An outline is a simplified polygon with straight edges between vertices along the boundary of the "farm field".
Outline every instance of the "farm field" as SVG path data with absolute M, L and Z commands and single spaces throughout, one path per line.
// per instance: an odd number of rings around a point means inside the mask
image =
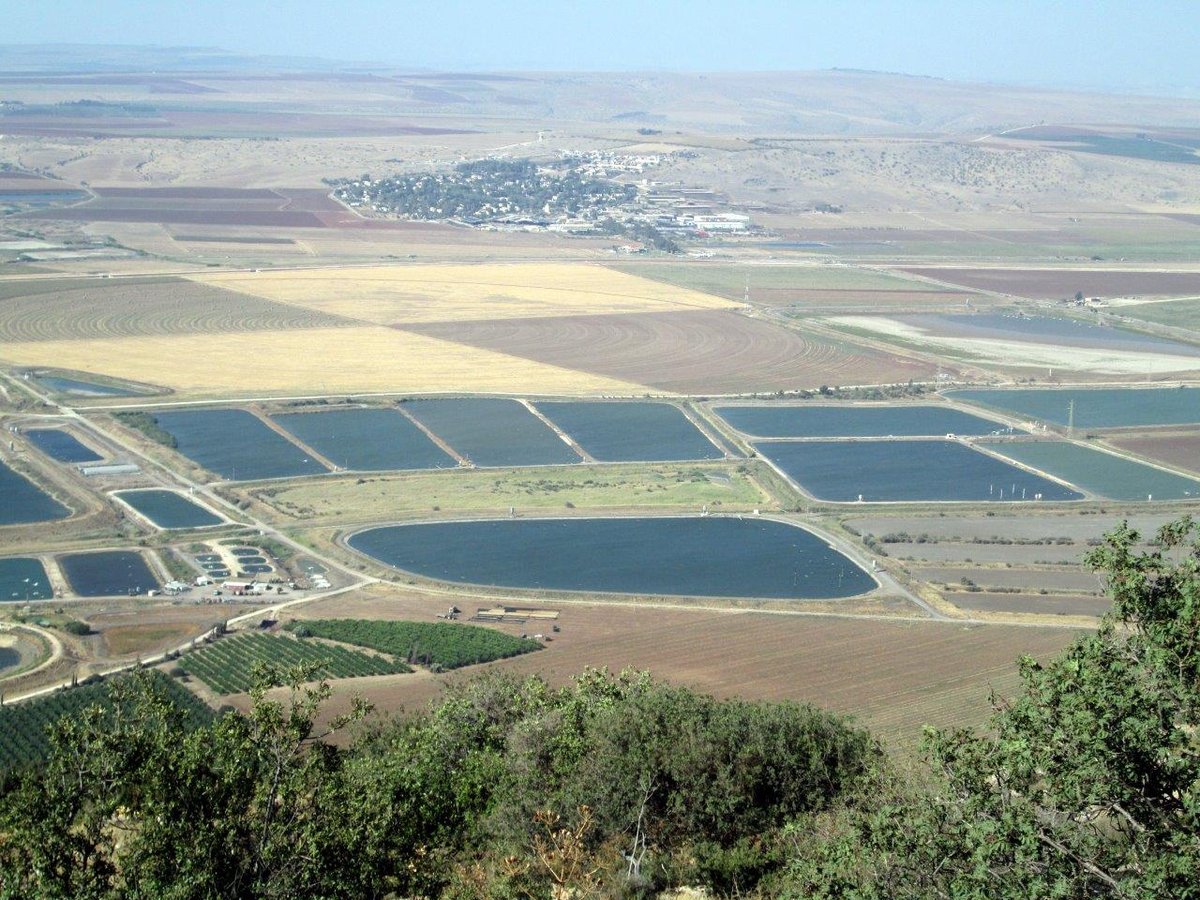
M 159 582 L 139 552 L 118 550 L 70 554 L 59 557 L 58 561 L 63 573 L 75 594 L 84 597 L 122 596 L 141 594 L 160 587 Z
M 388 520 L 418 515 L 508 515 L 508 509 L 569 511 L 568 503 L 581 510 L 622 509 L 673 509 L 698 511 L 704 506 L 729 511 L 744 511 L 772 505 L 770 499 L 748 475 L 723 465 L 632 465 L 549 467 L 534 472 L 508 469 L 405 474 L 372 478 L 332 477 L 277 486 L 251 488 L 249 493 L 274 517 L 319 524 L 345 524 Z
M 986 297 L 958 289 L 941 287 L 881 270 L 846 266 L 793 265 L 755 265 L 652 263 L 621 263 L 611 267 L 629 274 L 665 282 L 738 301 L 744 299 L 748 289 L 752 303 L 775 308 L 795 308 L 799 310 L 896 307 L 930 308 L 961 307 L 967 297 L 986 302 Z
M 617 314 L 741 308 L 740 304 L 707 294 L 643 279 L 598 266 L 561 264 L 519 264 L 463 266 L 431 265 L 319 269 L 192 276 L 201 283 L 373 324 L 382 325 L 562 316 L 578 314 Z
M 203 682 L 220 695 L 246 691 L 254 682 L 254 669 L 257 664 L 266 664 L 280 667 L 310 663 L 320 664 L 318 676 L 333 679 L 411 672 L 410 668 L 403 663 L 349 649 L 345 647 L 311 640 L 301 640 L 266 634 L 229 636 L 180 657 L 178 664 L 185 672 Z
M 0 359 L 19 366 L 46 367 L 50 365 L 168 387 L 185 400 L 258 395 L 299 395 L 376 392 L 393 393 L 456 392 L 638 395 L 646 392 L 646 386 L 571 368 L 569 359 L 559 366 L 380 326 L 345 326 L 229 333 L 210 343 L 188 334 L 82 340 L 52 340 L 5 344 L 0 349 Z
M 45 759 L 50 750 L 49 729 L 64 717 L 75 717 L 91 705 L 111 706 L 110 691 L 112 681 L 97 684 L 84 685 L 21 703 L 0 705 L 0 771 L 8 772 L 18 767 Z M 163 674 L 151 671 L 147 675 L 168 700 L 182 711 L 186 728 L 190 730 L 210 722 L 213 717 L 212 711 L 191 692 Z
M 1006 430 L 1008 426 L 948 407 L 927 405 L 879 406 L 831 406 L 761 405 L 716 405 L 712 410 L 734 428 L 748 436 L 770 438 L 924 436 L 940 436 L 951 433 L 962 435 L 984 435 Z
M 914 745 L 923 723 L 945 726 L 977 724 L 988 715 L 988 687 L 1010 696 L 1017 687 L 1016 658 L 1024 652 L 1041 659 L 1064 648 L 1077 634 L 1071 629 L 796 616 L 754 612 L 726 612 L 573 604 L 560 615 L 561 633 L 539 653 L 489 664 L 489 670 L 542 674 L 559 684 L 588 666 L 651 669 L 657 677 L 721 696 L 808 702 L 853 716 L 888 738 Z M 382 709 L 419 708 L 440 693 L 442 684 L 469 676 L 466 672 L 426 679 L 374 679 L 368 684 L 336 683 L 329 715 L 344 710 L 354 695 L 366 696 Z M 303 615 L 415 618 L 443 605 L 440 599 L 400 593 L 379 588 L 360 596 L 333 598 L 312 605 Z M 237 696 L 230 701 L 244 709 L 246 699 Z M 529 626 L 503 626 L 517 634 Z
M 456 460 L 441 449 L 410 420 L 394 409 L 360 408 L 352 409 L 274 414 L 271 419 L 341 468 L 366 471 L 451 468 L 458 464 Z
M 815 388 L 823 384 L 877 384 L 929 379 L 936 373 L 936 365 L 862 347 L 849 345 L 796 328 L 786 328 L 728 310 L 571 316 L 428 323 L 405 326 L 406 331 L 558 367 L 569 367 L 601 377 L 646 385 L 660 391 L 690 394 L 767 391 Z
M 496 467 L 564 464 L 580 461 L 580 457 L 550 428 L 516 399 L 479 399 L 439 399 L 410 401 L 403 404 L 401 409 L 444 441 L 458 454 L 477 466 Z
M 1152 537 L 1160 527 L 1175 518 L 1169 513 L 1153 515 L 1135 514 L 1120 517 L 1107 513 L 1054 512 L 1050 510 L 1039 510 L 1037 514 L 1006 513 L 957 515 L 917 515 L 854 517 L 846 519 L 844 523 L 862 533 L 880 536 L 899 533 L 927 536 L 935 540 L 958 541 L 993 541 L 1004 540 L 1052 545 L 1061 541 L 1083 545 L 1091 541 L 1099 541 L 1106 533 L 1115 529 L 1122 519 L 1147 538 Z
M 81 463 L 99 461 L 102 457 L 77 439 L 73 434 L 65 430 L 56 428 L 34 428 L 23 432 L 29 441 L 40 450 L 58 462 L 71 463 Z
M 1016 566 L 1050 564 L 1054 565 L 1079 564 L 1091 547 L 1084 545 L 1065 544 L 1031 545 L 996 543 L 945 542 L 913 542 L 888 542 L 883 545 L 889 556 L 904 560 L 916 560 L 934 563 L 993 563 L 1010 564 Z
M 777 441 L 755 444 L 755 449 L 774 463 L 801 487 L 819 499 L 837 502 L 872 501 L 984 501 L 991 502 L 1034 501 L 1038 496 L 1047 501 L 1076 500 L 1083 496 L 1071 489 L 998 460 L 953 440 L 883 440 L 879 441 Z
M 563 431 L 569 435 L 594 459 L 605 462 L 699 460 L 722 459 L 724 455 L 687 417 L 679 408 L 670 404 L 632 401 L 616 403 L 562 401 L 537 403 L 537 408 Z
M 909 572 L 922 580 L 942 584 L 952 588 L 965 586 L 964 579 L 985 591 L 999 589 L 1019 588 L 1031 592 L 1048 591 L 1087 594 L 1100 594 L 1102 587 L 1101 580 L 1097 575 L 1081 568 L 1065 569 L 1014 569 L 1006 567 L 986 567 L 911 567 Z
M 205 527 L 220 524 L 223 520 L 206 508 L 171 490 L 134 490 L 115 492 L 114 496 L 128 504 L 154 524 L 165 529 Z
M 180 278 L 125 278 L 111 279 L 62 279 L 50 278 L 0 282 L 0 343 L 21 343 L 180 335 L 201 336 L 260 331 L 335 327 L 355 324 L 338 316 L 271 301 Z
M 1074 423 L 1076 428 L 1095 429 L 1200 423 L 1200 389 L 1182 386 L 1173 388 L 1019 389 L 991 390 L 954 390 L 946 392 L 947 398 L 999 410 L 1017 416 L 1024 416 L 1065 427 L 1070 417 L 1070 405 L 1074 402 Z
M 981 446 L 1001 455 L 1050 474 L 1106 498 L 1117 500 L 1175 500 L 1200 497 L 1200 482 L 1099 450 L 1064 441 L 1018 441 L 980 442 Z
M 342 643 L 377 650 L 411 663 L 448 670 L 511 657 L 539 650 L 544 646 L 536 640 L 517 638 L 489 628 L 446 622 L 425 622 L 349 619 L 306 619 L 289 622 L 288 630 Z
M 1173 272 L 1102 269 L 1032 268 L 974 268 L 905 266 L 902 271 L 951 284 L 977 290 L 996 292 L 1035 299 L 1060 299 L 1073 298 L 1077 292 L 1102 298 L 1154 296 L 1172 296 L 1185 297 L 1200 296 L 1200 272 Z
M 1099 617 L 1109 610 L 1111 603 L 1107 598 L 1087 595 L 1074 596 L 1053 594 L 1000 592 L 1000 593 L 957 591 L 944 594 L 946 600 L 964 612 L 1032 614 L 1042 616 L 1084 616 Z
M 1113 434 L 1105 438 L 1105 443 L 1125 451 L 1170 466 L 1200 473 L 1200 428 L 1148 432 L 1140 434 Z
M 42 563 L 34 558 L 10 557 L 0 559 L 0 602 L 24 602 L 28 600 L 46 599 L 53 596 L 48 576 Z
M 191 410 L 155 413 L 153 417 L 158 426 L 175 438 L 177 451 L 199 465 L 228 480 L 248 480 L 324 473 L 328 471 L 321 463 L 308 457 L 303 450 L 266 426 L 262 421 L 245 410 L 231 409 Z
M 0 506 L 0 526 L 47 521 L 65 518 L 70 515 L 71 511 L 25 477 L 0 461 L 0 495 L 5 500 Z
M 346 540 L 349 547 L 385 565 L 440 581 L 539 590 L 557 590 L 645 595 L 788 599 L 839 599 L 867 593 L 879 586 L 873 577 L 819 536 L 800 527 L 773 520 L 693 516 L 689 517 L 490 520 L 385 526 L 355 533 Z

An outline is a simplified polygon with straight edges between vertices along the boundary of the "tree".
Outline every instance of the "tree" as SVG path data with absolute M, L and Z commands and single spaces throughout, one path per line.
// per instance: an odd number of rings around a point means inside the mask
M 861 815 L 855 827 L 797 865 L 797 885 L 851 884 L 863 896 L 1190 898 L 1200 896 L 1200 538 L 1191 518 L 1163 527 L 1152 550 L 1141 551 L 1139 534 L 1123 524 L 1086 561 L 1105 576 L 1114 606 L 1097 633 L 1077 640 L 1065 653 L 1044 666 L 1029 658 L 1021 660 L 1022 692 L 1014 701 L 994 700 L 995 712 L 986 731 L 929 732 L 927 744 L 934 783 L 920 792 L 886 778 L 878 791 L 883 800 Z
M 1077 303 L 1081 303 L 1084 299 L 1084 293 L 1081 291 L 1076 291 L 1074 298 Z

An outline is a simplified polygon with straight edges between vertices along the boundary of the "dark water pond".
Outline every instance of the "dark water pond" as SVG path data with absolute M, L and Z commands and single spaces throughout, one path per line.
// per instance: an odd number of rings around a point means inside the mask
M 350 546 L 390 566 L 440 580 L 518 588 L 670 595 L 801 599 L 849 597 L 872 590 L 876 584 L 870 575 L 819 537 L 803 529 L 779 522 L 752 518 L 694 517 L 676 518 L 504 520 L 403 525 L 371 529 L 350 537 Z
M 16 557 L 0 559 L 0 602 L 23 602 L 27 600 L 48 599 L 53 595 L 48 576 L 41 562 L 33 558 Z
M 941 436 L 946 434 L 983 435 L 1008 431 L 1006 426 L 949 407 L 925 405 L 883 406 L 809 406 L 776 405 L 772 406 L 719 406 L 714 409 L 730 425 L 747 435 L 762 437 L 836 437 Z
M 679 408 L 667 403 L 647 402 L 538 402 L 537 408 L 597 460 L 606 462 L 619 461 L 685 461 L 723 458 L 724 454 L 693 425 Z
M 0 462 L 0 525 L 20 524 L 61 519 L 70 515 L 70 510 L 61 504 L 26 478 Z
M 151 589 L 158 589 L 160 585 L 141 555 L 131 551 L 104 551 L 92 553 L 69 554 L 61 557 L 59 563 L 74 592 L 85 597 L 142 594 Z
M 81 463 L 98 461 L 103 458 L 64 429 L 31 429 L 25 433 L 31 443 L 54 460 L 66 463 Z
M 759 453 L 776 463 L 785 473 L 815 497 L 835 502 L 870 501 L 991 501 L 1034 500 L 1039 493 L 1043 500 L 1079 500 L 1082 494 L 952 440 L 883 441 L 819 441 L 762 443 L 755 446 Z
M 165 529 L 202 527 L 220 524 L 222 519 L 210 511 L 173 491 L 165 490 L 118 491 L 117 496 L 159 527 Z
M 1074 400 L 1074 425 L 1079 428 L 1099 428 L 1200 423 L 1200 389 L 1192 387 L 1172 388 L 1031 389 L 999 390 L 959 390 L 947 392 L 948 397 L 997 409 L 1033 419 L 1064 426 L 1068 424 L 1070 403 Z
M 458 452 L 472 461 L 475 465 L 492 467 L 579 463 L 581 459 L 565 442 L 521 403 L 507 399 L 435 399 L 410 401 L 403 408 Z
M 111 396 L 115 397 L 138 396 L 138 392 L 128 389 L 115 386 L 56 376 L 40 375 L 34 377 L 34 381 L 48 389 L 60 393 L 79 396 Z
M 178 451 L 203 467 L 229 480 L 249 480 L 326 473 L 327 469 L 295 445 L 247 411 L 234 409 L 161 412 L 154 414 L 158 424 L 176 438 Z
M 319 412 L 281 414 L 273 417 L 275 421 L 338 466 L 346 469 L 370 471 L 444 468 L 454 468 L 457 462 L 442 450 L 415 424 L 397 411 L 389 409 L 351 409 Z
M 970 314 L 931 314 L 902 317 L 903 321 L 928 331 L 971 338 L 1011 340 L 1124 351 L 1165 353 L 1186 356 L 1200 356 L 1200 347 L 1175 341 L 1075 319 L 995 313 Z
M 1111 454 L 1065 441 L 992 442 L 986 445 L 995 452 L 1052 475 L 1106 498 L 1117 500 L 1158 500 L 1200 498 L 1200 482 Z

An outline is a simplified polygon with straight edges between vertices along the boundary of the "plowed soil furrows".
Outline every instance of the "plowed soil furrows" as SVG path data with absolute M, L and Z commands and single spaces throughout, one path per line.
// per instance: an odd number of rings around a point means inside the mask
M 680 393 L 725 393 L 810 388 L 825 384 L 868 384 L 929 378 L 934 368 L 919 362 L 870 350 L 850 347 L 727 311 L 710 311 L 590 315 L 414 324 L 402 326 L 406 330 L 555 365 L 591 372 Z
M 0 341 L 17 343 L 58 340 L 189 334 L 213 334 L 335 326 L 355 323 L 342 317 L 280 303 L 179 279 L 173 282 L 139 283 L 115 283 L 99 281 L 81 287 L 78 282 L 63 284 L 64 290 L 54 290 L 52 284 L 34 283 L 28 295 L 0 298 Z

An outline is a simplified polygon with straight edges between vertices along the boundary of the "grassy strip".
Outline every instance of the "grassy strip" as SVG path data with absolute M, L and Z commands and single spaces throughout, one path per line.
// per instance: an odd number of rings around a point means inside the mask
M 120 411 L 114 413 L 114 417 L 122 424 L 140 432 L 152 441 L 172 449 L 177 448 L 177 439 L 167 431 L 159 426 L 157 419 L 151 414 L 144 411 Z

